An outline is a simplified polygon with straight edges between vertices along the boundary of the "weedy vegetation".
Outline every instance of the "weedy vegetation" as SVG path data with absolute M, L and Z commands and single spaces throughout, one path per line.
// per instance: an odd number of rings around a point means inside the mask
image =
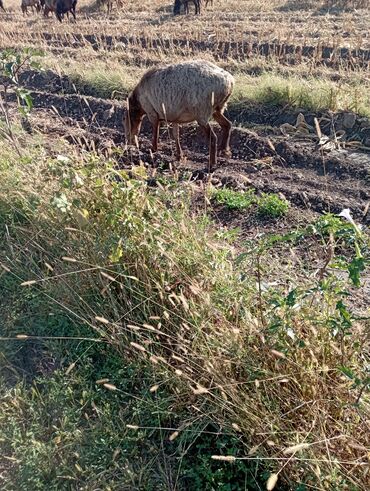
M 64 119 L 38 89 L 23 87 L 22 80 L 36 81 L 40 69 L 51 68 L 83 94 L 77 104 L 89 108 L 88 96 L 123 99 L 146 68 L 162 62 L 181 60 L 199 54 L 206 59 L 220 58 L 219 64 L 236 74 L 237 87 L 229 106 L 242 120 L 245 107 L 291 109 L 351 109 L 362 115 L 368 114 L 368 82 L 362 59 L 345 58 L 339 47 L 367 49 L 366 40 L 360 41 L 368 17 L 360 2 L 298 2 L 281 2 L 218 2 L 198 18 L 173 17 L 162 1 L 128 2 L 105 17 L 87 3 L 87 19 L 48 27 L 53 20 L 32 16 L 29 31 L 10 3 L 10 20 L 0 33 L 0 44 L 8 49 L 0 53 L 0 225 L 0 487 L 4 490 L 228 490 L 367 490 L 369 486 L 369 386 L 368 305 L 370 250 L 368 228 L 349 212 L 310 212 L 279 194 L 215 186 L 166 169 L 167 161 L 153 171 L 144 152 L 138 163 L 123 145 L 98 147 L 106 135 L 91 111 L 89 130 L 82 134 L 82 120 L 75 124 L 73 107 Z M 297 48 L 291 52 L 275 46 L 294 44 L 293 32 L 315 48 L 337 31 L 338 22 L 348 35 L 339 39 L 328 59 L 324 48 L 308 58 Z M 239 232 L 225 228 L 219 208 L 234 216 L 253 224 Z M 255 139 L 248 160 L 254 174 L 267 172 Z M 312 30 L 323 10 L 330 13 L 322 17 L 320 42 Z M 44 51 L 14 51 L 14 43 L 36 46 Z M 240 47 L 255 44 L 259 50 L 244 53 Z M 303 8 L 308 22 L 295 22 Z M 130 39 L 122 39 L 122 32 L 136 32 Z

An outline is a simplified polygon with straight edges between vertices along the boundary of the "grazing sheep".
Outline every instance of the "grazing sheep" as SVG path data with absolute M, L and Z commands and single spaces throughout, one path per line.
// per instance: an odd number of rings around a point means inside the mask
M 179 0 L 175 0 L 173 11 L 174 16 L 175 15 L 179 15 L 181 11 L 181 7 L 184 6 L 184 10 L 185 14 L 189 14 L 189 2 L 195 3 L 194 4 L 195 8 L 195 13 L 196 15 L 201 13 L 201 0 Z
M 69 13 L 73 13 L 72 14 L 75 21 L 76 19 L 75 11 L 77 3 L 77 0 L 57 0 L 56 3 L 56 8 L 55 12 L 57 18 L 61 23 L 66 13 L 69 18 Z
M 34 11 L 34 7 L 38 13 L 41 9 L 41 8 L 39 0 L 22 0 L 21 3 L 21 8 L 23 15 L 28 14 L 28 7 L 31 7 L 31 10 Z
M 0 0 L 0 9 L 4 10 L 5 11 L 4 5 L 3 4 L 3 0 Z
M 229 144 L 232 124 L 223 114 L 227 102 L 232 92 L 234 84 L 234 77 L 226 71 L 207 61 L 199 60 L 175 64 L 149 70 L 144 75 L 129 96 L 127 109 L 124 122 L 126 138 L 129 144 L 133 144 L 140 131 L 142 120 L 146 114 L 153 128 L 152 150 L 157 152 L 160 122 L 165 121 L 173 124 L 173 129 L 176 145 L 176 156 L 180 161 L 183 156 L 179 138 L 179 124 L 197 121 L 208 137 L 209 143 L 209 170 L 213 169 L 216 163 L 217 143 L 217 137 L 209 122 L 212 117 L 218 122 L 222 129 L 222 135 L 219 150 L 230 157 L 230 149 Z
M 107 10 L 108 14 L 112 11 L 113 5 L 113 0 L 99 0 L 98 3 L 99 6 L 105 5 L 107 6 Z
M 44 0 L 44 10 L 43 10 L 45 18 L 46 17 L 48 17 L 49 13 L 52 12 L 56 13 L 56 6 L 57 0 Z

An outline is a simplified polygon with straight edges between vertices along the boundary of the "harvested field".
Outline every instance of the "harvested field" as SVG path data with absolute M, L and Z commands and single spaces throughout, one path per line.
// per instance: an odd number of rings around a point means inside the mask
M 171 0 L 116 0 L 110 13 L 105 2 L 78 1 L 76 22 L 30 11 L 23 16 L 18 0 L 4 0 L 5 11 L 0 10 L 0 53 L 22 52 L 12 82 L 0 57 L 0 177 L 4 183 L 0 192 L 0 313 L 4 322 L 0 336 L 5 348 L 0 353 L 0 487 L 6 491 L 26 489 L 189 491 L 215 490 L 362 491 L 369 490 L 369 360 L 368 341 L 370 281 L 370 9 L 366 1 L 216 0 L 199 14 L 173 16 Z M 214 173 L 208 174 L 208 143 L 196 124 L 182 125 L 180 138 L 186 159 L 177 163 L 171 124 L 161 124 L 158 153 L 151 150 L 151 126 L 145 118 L 137 146 L 127 146 L 123 129 L 128 94 L 148 67 L 196 58 L 212 61 L 233 74 L 236 84 L 225 114 L 233 123 L 230 158 L 219 157 Z

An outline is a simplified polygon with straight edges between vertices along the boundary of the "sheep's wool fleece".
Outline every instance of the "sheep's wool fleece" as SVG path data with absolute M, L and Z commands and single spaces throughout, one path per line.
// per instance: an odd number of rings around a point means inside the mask
M 184 123 L 194 121 L 204 124 L 209 120 L 216 109 L 223 111 L 234 85 L 234 79 L 231 74 L 212 63 L 205 61 L 193 61 L 170 65 L 157 69 L 151 70 L 144 75 L 136 88 L 136 92 L 141 105 L 150 120 L 155 119 L 165 120 L 172 122 Z

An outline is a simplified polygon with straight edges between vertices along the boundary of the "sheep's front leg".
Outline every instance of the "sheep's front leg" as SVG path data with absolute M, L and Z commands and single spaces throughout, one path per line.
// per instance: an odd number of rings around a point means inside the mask
M 232 124 L 224 115 L 219 112 L 214 112 L 213 116 L 217 123 L 221 126 L 222 132 L 222 139 L 219 148 L 220 153 L 227 157 L 231 157 L 230 142 L 230 138 L 231 134 Z
M 177 123 L 173 123 L 173 135 L 175 140 L 176 150 L 176 157 L 178 161 L 182 161 L 184 156 L 181 148 L 180 141 L 180 129 L 178 124 Z

